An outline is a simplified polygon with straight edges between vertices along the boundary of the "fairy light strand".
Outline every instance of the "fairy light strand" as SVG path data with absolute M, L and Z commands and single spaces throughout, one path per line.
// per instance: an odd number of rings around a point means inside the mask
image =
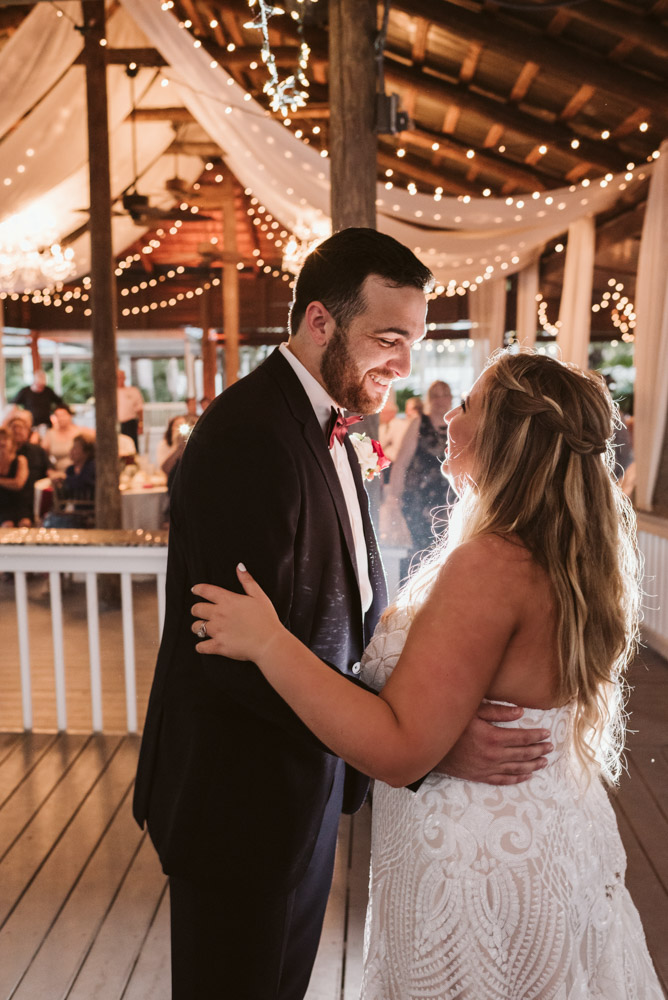
M 310 83 L 305 73 L 310 55 L 310 49 L 304 38 L 303 29 L 303 16 L 295 12 L 291 15 L 296 22 L 300 40 L 298 64 L 294 72 L 282 81 L 279 76 L 275 58 L 271 49 L 269 38 L 269 20 L 273 17 L 285 14 L 281 7 L 266 3 L 265 0 L 247 0 L 252 12 L 257 6 L 257 14 L 252 20 L 245 23 L 243 28 L 261 31 L 263 39 L 261 57 L 270 77 L 264 84 L 263 91 L 270 99 L 270 106 L 273 111 L 279 111 L 285 116 L 289 111 L 294 113 L 300 108 L 305 107 L 309 96 L 308 90 Z

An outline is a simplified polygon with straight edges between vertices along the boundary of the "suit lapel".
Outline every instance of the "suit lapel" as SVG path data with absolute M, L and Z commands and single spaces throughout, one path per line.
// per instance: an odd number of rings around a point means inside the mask
M 365 540 L 367 551 L 370 580 L 374 597 L 372 606 L 366 614 L 372 618 L 371 631 L 375 626 L 375 622 L 379 614 L 387 604 L 387 588 L 385 574 L 370 513 L 368 495 L 362 477 L 360 466 L 354 446 L 348 437 L 345 442 L 345 447 L 351 467 L 356 488 L 362 518 Z
M 280 384 L 289 407 L 294 417 L 302 424 L 305 441 L 319 465 L 332 497 L 357 584 L 359 597 L 359 579 L 352 532 L 349 515 L 340 481 L 326 442 L 324 434 L 317 420 L 310 401 L 299 379 L 289 364 L 277 348 L 263 364 Z M 357 474 L 361 482 L 358 462 L 355 460 Z

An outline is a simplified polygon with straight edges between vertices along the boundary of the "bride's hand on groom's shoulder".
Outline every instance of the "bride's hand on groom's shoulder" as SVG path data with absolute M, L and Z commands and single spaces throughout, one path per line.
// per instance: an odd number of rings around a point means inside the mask
M 513 706 L 483 702 L 475 715 L 453 747 L 434 770 L 452 777 L 498 785 L 507 785 L 519 783 L 529 780 L 534 772 L 546 766 L 548 762 L 546 755 L 554 748 L 548 741 L 551 733 L 545 729 L 502 728 L 493 723 L 518 721 L 524 710 Z
M 191 630 L 199 640 L 195 647 L 199 653 L 221 655 L 234 659 L 256 661 L 282 627 L 271 601 L 241 563 L 237 567 L 237 575 L 245 593 L 239 594 L 211 584 L 198 584 L 192 587 L 192 593 L 203 600 L 193 605 L 191 609 L 194 620 Z

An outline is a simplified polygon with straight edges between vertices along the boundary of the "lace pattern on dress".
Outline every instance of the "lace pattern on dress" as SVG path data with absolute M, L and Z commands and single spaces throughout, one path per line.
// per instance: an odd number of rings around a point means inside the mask
M 625 856 L 610 803 L 596 774 L 587 782 L 572 746 L 573 706 L 544 711 L 526 710 L 518 726 L 550 728 L 554 749 L 549 766 L 521 785 L 498 787 L 430 774 L 416 793 L 375 782 L 373 799 L 372 866 L 366 929 L 363 1000 L 619 1000 L 664 1000 L 649 957 L 639 917 L 624 886 Z M 362 679 L 377 690 L 383 686 L 399 658 L 410 623 L 409 614 L 401 608 L 381 622 L 362 662 Z

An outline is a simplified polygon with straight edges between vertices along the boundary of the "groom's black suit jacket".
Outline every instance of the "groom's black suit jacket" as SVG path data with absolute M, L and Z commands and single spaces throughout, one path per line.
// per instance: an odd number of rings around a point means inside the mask
M 287 891 L 299 881 L 309 863 L 337 762 L 270 687 L 254 664 L 197 654 L 191 627 L 192 585 L 211 582 L 239 591 L 234 566 L 242 560 L 273 602 L 283 623 L 321 658 L 350 678 L 386 602 L 385 580 L 368 511 L 368 502 L 352 445 L 347 441 L 364 523 L 374 601 L 363 619 L 351 529 L 341 486 L 322 431 L 307 396 L 289 363 L 276 350 L 260 367 L 216 398 L 199 421 L 186 447 L 172 491 L 165 623 L 144 731 L 134 801 L 134 816 L 142 826 L 145 820 L 167 874 L 205 881 L 252 883 L 272 891 Z M 353 812 L 363 802 L 368 779 L 348 768 L 344 809 Z

